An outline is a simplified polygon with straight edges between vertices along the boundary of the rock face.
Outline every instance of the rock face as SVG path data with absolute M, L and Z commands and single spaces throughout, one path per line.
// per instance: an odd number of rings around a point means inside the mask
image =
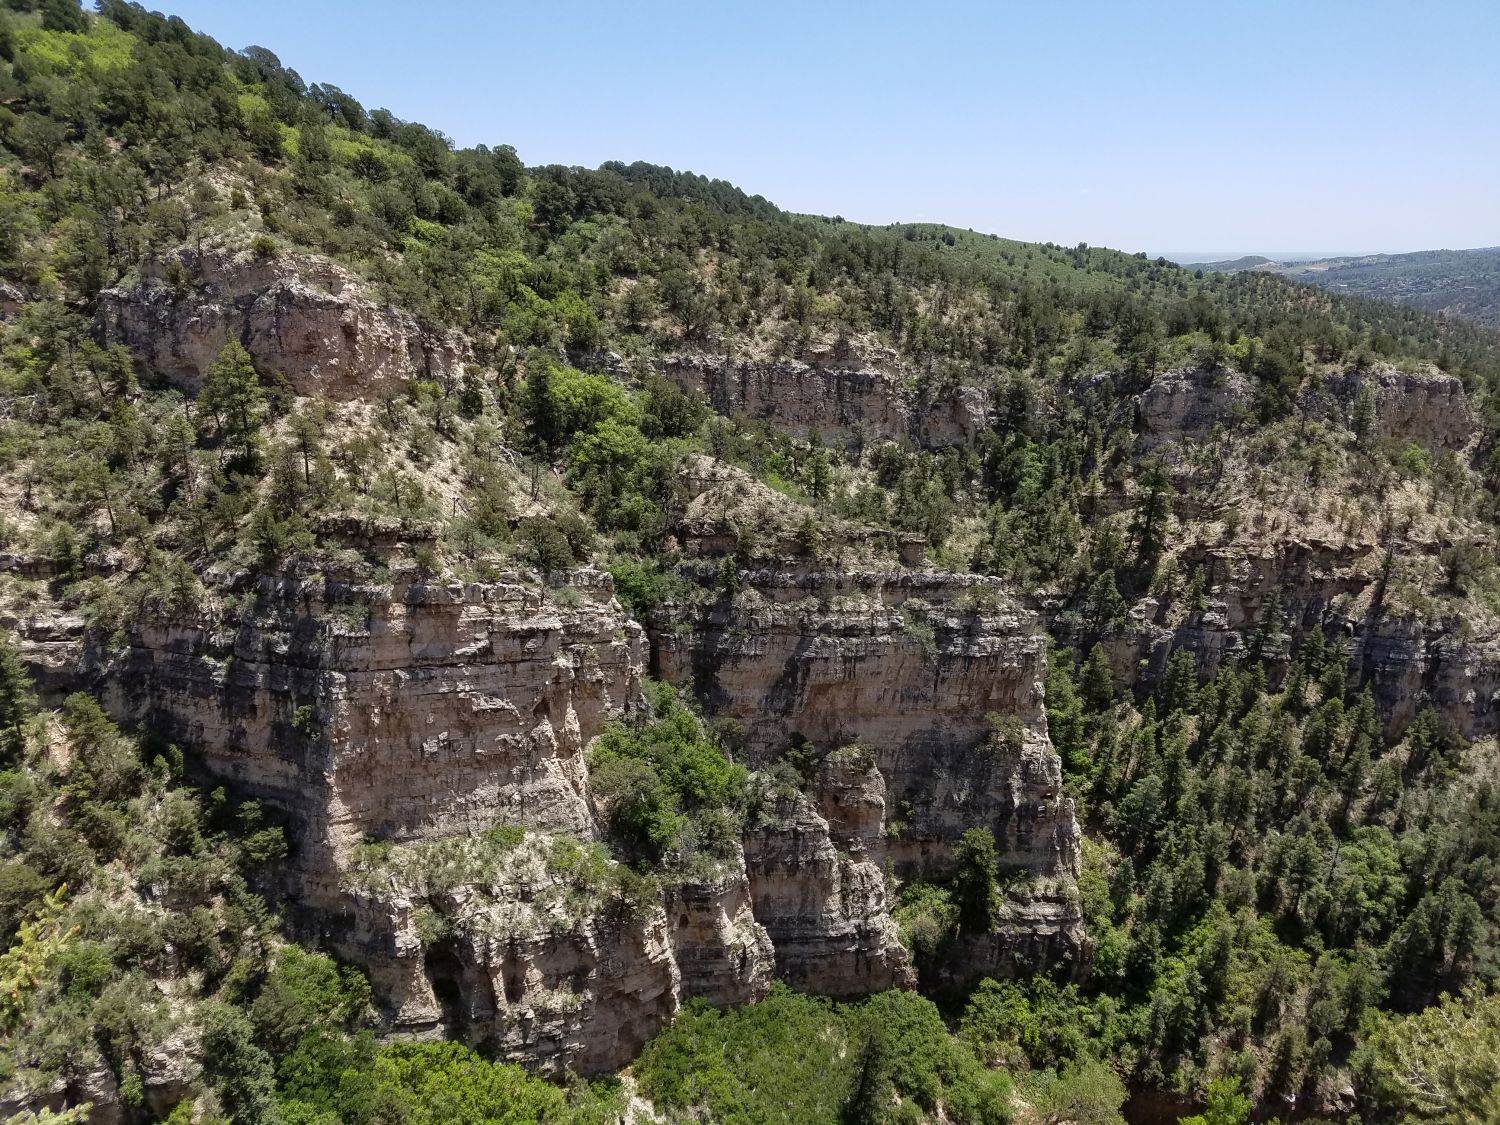
M 758 923 L 751 898 L 751 886 L 742 864 L 718 877 L 676 884 L 667 888 L 664 906 L 669 925 L 672 948 L 681 976 L 681 989 L 683 997 L 700 997 L 717 1006 L 732 1006 L 761 998 L 769 988 L 775 967 L 775 951 L 765 927 Z
M 836 350 L 799 359 L 751 361 L 700 353 L 667 355 L 656 360 L 657 371 L 686 391 L 701 393 L 718 413 L 764 419 L 783 431 L 804 439 L 815 430 L 824 438 L 837 438 L 850 445 L 883 440 L 908 440 L 922 448 L 968 444 L 986 424 L 984 398 L 971 388 L 957 387 L 930 395 L 926 391 L 927 380 L 910 380 L 922 389 L 914 389 L 898 372 L 892 357 L 861 357 Z
M 532 1063 L 550 1072 L 599 1073 L 624 1066 L 677 1011 L 681 979 L 661 906 L 630 901 L 619 886 L 597 881 L 593 853 L 569 837 L 528 836 L 523 842 L 497 848 L 475 837 L 399 849 L 374 870 L 351 876 L 345 891 L 354 908 L 345 930 L 332 932 L 333 942 L 366 963 L 377 993 L 393 1005 L 392 1028 L 411 1035 L 452 1037 L 487 1045 L 503 1058 Z
M 128 650 L 97 667 L 112 709 L 198 751 L 198 760 L 209 773 L 293 813 L 300 852 L 311 866 L 335 870 L 363 838 L 405 841 L 476 831 L 502 822 L 593 837 L 582 749 L 607 721 L 625 716 L 638 704 L 644 657 L 643 632 L 618 609 L 608 574 L 586 571 L 573 574 L 569 598 L 548 597 L 518 579 L 487 584 L 347 587 L 335 581 L 258 579 L 251 616 L 217 624 L 162 622 L 142 624 Z
M 985 979 L 1021 978 L 1048 973 L 1077 977 L 1087 969 L 1093 954 L 1077 923 L 1079 908 L 1072 883 L 1055 880 L 1040 880 L 1008 892 L 997 913 L 997 920 L 989 933 L 976 934 L 961 930 L 937 955 L 920 965 L 924 978 L 937 991 L 966 991 Z
M 697 680 L 719 713 L 743 722 L 747 765 L 771 766 L 795 731 L 817 744 L 802 786 L 759 773 L 741 856 L 655 889 L 608 858 L 596 839 L 584 750 L 606 723 L 639 711 L 646 635 L 619 609 L 608 574 L 584 570 L 550 591 L 519 575 L 468 585 L 260 576 L 229 611 L 138 624 L 121 652 L 88 651 L 84 669 L 114 713 L 191 749 L 199 769 L 285 811 L 293 829 L 298 926 L 366 969 L 393 1033 L 456 1036 L 548 1070 L 595 1073 L 623 1066 L 690 995 L 727 1005 L 759 999 L 776 975 L 804 989 L 847 998 L 915 982 L 891 916 L 890 876 L 941 877 L 950 872 L 952 843 L 970 826 L 991 827 L 1009 864 L 1068 887 L 1078 866 L 1078 833 L 1045 732 L 1040 685 L 1045 651 L 1026 614 L 1005 603 L 991 581 L 947 575 L 762 573 L 742 600 L 704 605 L 657 638 L 657 661 L 672 680 Z M 1023 898 L 976 962 L 997 973 L 1082 966 L 1086 952 L 1078 912 Z M 1002 737 L 991 729 L 988 713 L 1010 716 Z
M 1302 406 L 1312 417 L 1326 416 L 1345 429 L 1355 429 L 1362 411 L 1368 411 L 1378 437 L 1413 443 L 1435 450 L 1464 448 L 1476 435 L 1477 427 L 1471 405 L 1460 379 L 1435 370 L 1416 371 L 1380 368 L 1329 375 L 1306 392 Z M 1238 372 L 1223 367 L 1197 367 L 1162 372 L 1136 397 L 1138 444 L 1148 451 L 1170 442 L 1202 438 L 1218 426 L 1229 428 L 1253 420 L 1255 389 L 1253 382 Z
M 1152 682 L 1163 673 L 1172 650 L 1182 648 L 1194 655 L 1201 677 L 1240 657 L 1269 612 L 1275 618 L 1263 641 L 1268 675 L 1278 685 L 1297 643 L 1314 627 L 1348 641 L 1353 690 L 1369 688 L 1388 734 L 1400 734 L 1424 706 L 1432 705 L 1470 739 L 1500 732 L 1500 638 L 1491 634 L 1467 635 L 1441 620 L 1425 620 L 1414 614 L 1395 614 L 1372 602 L 1379 589 L 1382 555 L 1369 545 L 1334 544 L 1310 539 L 1254 546 L 1193 547 L 1181 556 L 1185 571 L 1201 573 L 1206 593 L 1203 609 L 1178 616 L 1169 604 L 1151 596 L 1140 601 L 1130 611 L 1129 626 L 1107 646 L 1118 677 L 1125 683 Z
M 652 623 L 653 655 L 660 676 L 697 692 L 715 714 L 740 723 L 750 764 L 770 766 L 800 735 L 819 762 L 800 796 L 779 792 L 767 807 L 764 827 L 747 832 L 746 857 L 756 914 L 776 945 L 778 971 L 811 990 L 843 995 L 868 990 L 870 980 L 904 980 L 910 967 L 893 953 L 883 873 L 887 868 L 904 878 L 943 878 L 952 873 L 952 846 L 969 827 L 992 829 L 1004 864 L 1066 887 L 1077 875 L 1079 834 L 1071 801 L 1060 796 L 1061 766 L 1047 738 L 1041 690 L 1046 650 L 1029 614 L 1005 602 L 994 581 L 970 576 L 769 570 L 741 574 L 746 587 L 735 597 L 666 606 Z M 1067 916 L 1035 927 L 1048 963 L 1081 966 L 1085 942 L 1076 905 Z M 991 956 L 997 970 L 1033 961 L 1022 910 L 1006 947 Z
M 1475 437 L 1478 429 L 1471 405 L 1459 378 L 1435 370 L 1417 371 L 1378 369 L 1373 371 L 1351 372 L 1326 380 L 1328 389 L 1342 405 L 1346 423 L 1352 428 L 1362 399 L 1367 399 L 1372 407 L 1379 436 L 1418 444 L 1431 449 L 1461 449 Z
M 770 935 L 775 948 L 777 973 L 801 990 L 837 997 L 859 996 L 896 987 L 913 987 L 915 976 L 888 909 L 885 879 L 874 852 L 834 847 L 836 829 L 803 793 L 789 792 L 772 795 L 756 823 L 746 831 L 745 853 L 756 916 Z M 880 787 L 879 774 L 870 767 L 872 788 Z
M 1253 404 L 1254 390 L 1249 380 L 1237 372 L 1217 367 L 1172 370 L 1159 374 L 1137 398 L 1139 444 L 1148 450 L 1167 442 L 1204 436 L 1217 426 L 1229 426 L 1248 416 Z
M 946 875 L 950 846 L 967 827 L 992 826 L 1007 861 L 1042 875 L 1076 875 L 1079 834 L 1070 801 L 1060 797 L 1061 767 L 1047 738 L 1042 693 L 1046 649 L 1029 613 L 1006 603 L 993 579 L 941 574 L 767 571 L 746 573 L 748 589 L 733 598 L 668 609 L 653 625 L 654 657 L 662 677 L 698 691 L 715 713 L 737 720 L 744 727 L 748 760 L 757 765 L 771 762 L 796 733 L 826 752 L 855 742 L 870 749 L 886 787 L 885 802 L 893 810 L 886 852 L 900 874 L 924 877 Z M 993 738 L 990 716 L 1011 717 L 1015 725 L 1005 738 Z
M 123 344 L 143 357 L 148 366 L 193 390 L 228 340 L 238 339 L 264 374 L 280 374 L 298 395 L 320 394 L 335 400 L 378 399 L 402 392 L 410 380 L 423 379 L 452 384 L 475 358 L 464 334 L 425 327 L 412 314 L 374 302 L 351 274 L 326 259 L 301 254 L 264 257 L 248 252 L 182 250 L 147 263 L 137 284 L 101 292 L 96 327 L 104 342 Z
M 87 664 L 111 709 L 193 749 L 198 768 L 286 811 L 296 839 L 294 887 L 304 928 L 367 969 L 391 1030 L 406 1034 L 458 1036 L 546 1069 L 596 1073 L 624 1066 L 691 994 L 728 1004 L 758 999 L 770 985 L 774 962 L 769 939 L 751 912 L 749 884 L 742 867 L 643 902 L 624 870 L 597 849 L 583 750 L 606 723 L 637 712 L 645 654 L 643 630 L 619 609 L 608 574 L 582 570 L 549 592 L 516 575 L 485 584 L 358 586 L 331 580 L 259 578 L 245 610 L 210 621 L 142 623 L 120 654 L 91 653 Z M 521 846 L 496 844 L 497 824 L 526 834 Z

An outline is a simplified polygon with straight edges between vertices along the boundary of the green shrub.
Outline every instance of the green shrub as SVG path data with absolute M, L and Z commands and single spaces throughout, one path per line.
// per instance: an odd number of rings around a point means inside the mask
M 632 853 L 655 861 L 681 844 L 690 819 L 713 810 L 740 809 L 745 801 L 748 777 L 744 768 L 730 761 L 727 755 L 707 737 L 697 717 L 680 702 L 669 685 L 650 685 L 654 718 L 640 727 L 613 723 L 597 738 L 589 758 L 591 782 L 606 808 L 611 829 Z M 704 833 L 708 839 L 723 837 L 721 831 Z
M 309 1031 L 319 1028 L 333 1030 L 352 1028 L 366 1013 L 371 997 L 369 985 L 363 974 L 352 968 L 339 966 L 326 955 L 305 950 L 297 946 L 284 946 L 277 954 L 249 1013 L 259 1039 L 277 1053 L 288 1051 Z
M 725 1013 L 693 1000 L 645 1049 L 634 1067 L 643 1091 L 657 1106 L 719 1121 L 779 1123 L 947 1120 L 964 1125 L 993 1125 L 1010 1120 L 1011 1082 L 1006 1073 L 987 1070 L 962 1043 L 950 1036 L 933 1002 L 910 992 L 882 993 L 857 1006 L 842 1006 L 793 992 L 778 983 L 761 1003 Z

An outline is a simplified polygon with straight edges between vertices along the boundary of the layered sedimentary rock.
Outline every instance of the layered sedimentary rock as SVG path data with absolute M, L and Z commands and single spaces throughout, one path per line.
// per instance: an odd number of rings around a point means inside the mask
M 816 991 L 850 995 L 872 980 L 899 981 L 911 970 L 893 954 L 884 871 L 906 878 L 943 878 L 952 873 L 954 843 L 970 827 L 992 830 L 1004 864 L 1068 887 L 1077 873 L 1079 833 L 1071 800 L 1061 797 L 1061 766 L 1047 738 L 1042 701 L 1045 647 L 1030 614 L 1006 602 L 993 580 L 960 575 L 769 569 L 743 573 L 740 593 L 665 605 L 653 622 L 654 661 L 662 677 L 695 690 L 714 713 L 742 726 L 748 762 L 770 767 L 791 747 L 817 762 L 800 795 L 779 790 L 745 841 L 755 912 L 776 945 L 778 971 Z M 997 971 L 1038 961 L 1080 969 L 1086 946 L 1076 905 L 1064 919 L 1048 919 L 1027 931 L 1023 910 L 991 959 Z M 1038 958 L 1031 948 L 1035 937 L 1048 947 Z
M 852 997 L 915 984 L 915 977 L 888 910 L 886 881 L 875 856 L 866 850 L 853 854 L 835 847 L 830 825 L 807 796 L 795 791 L 773 794 L 746 833 L 745 854 L 756 917 L 770 935 L 775 948 L 777 974 L 800 989 L 836 997 Z
M 984 979 L 1024 978 L 1044 974 L 1079 977 L 1086 971 L 1093 953 L 1078 924 L 1079 909 L 1075 886 L 1069 880 L 1034 880 L 1006 894 L 987 933 L 959 930 L 936 956 L 921 966 L 924 978 L 935 990 L 968 990 Z
M 1191 445 L 1219 429 L 1232 430 L 1253 420 L 1254 389 L 1242 376 L 1216 367 L 1163 372 L 1136 399 L 1137 445 L 1187 473 L 1175 512 L 1188 528 L 1196 522 L 1247 518 L 1257 509 L 1260 527 L 1255 535 L 1225 530 L 1218 542 L 1201 541 L 1173 551 L 1172 567 L 1203 593 L 1198 605 L 1185 605 L 1182 598 L 1154 593 L 1131 606 L 1126 628 L 1106 643 L 1118 676 L 1128 685 L 1160 676 L 1173 649 L 1192 651 L 1204 676 L 1239 656 L 1257 633 L 1273 683 L 1286 666 L 1295 645 L 1314 627 L 1348 638 L 1353 689 L 1370 688 L 1389 734 L 1398 734 L 1423 706 L 1432 705 L 1471 738 L 1500 731 L 1500 642 L 1490 621 L 1468 621 L 1463 629 L 1421 607 L 1394 606 L 1384 586 L 1391 559 L 1434 581 L 1443 554 L 1457 543 L 1481 557 L 1493 555 L 1493 544 L 1458 527 L 1410 527 L 1395 538 L 1372 527 L 1373 513 L 1361 513 L 1358 534 L 1343 531 L 1328 510 L 1334 503 L 1310 486 L 1306 496 L 1273 498 L 1256 500 L 1252 510 L 1243 483 L 1229 479 L 1219 508 L 1189 502 L 1205 485 L 1187 466 Z M 1358 443 L 1368 452 L 1414 444 L 1438 455 L 1461 455 L 1474 447 L 1479 427 L 1461 380 L 1433 369 L 1403 370 L 1384 365 L 1330 374 L 1304 384 L 1298 409 L 1323 424 L 1334 442 Z M 1419 504 L 1418 494 L 1376 493 L 1373 484 L 1369 494 L 1344 495 L 1353 510 L 1361 499 L 1378 500 L 1388 522 Z M 1044 600 L 1041 607 L 1056 632 L 1077 628 L 1051 616 L 1063 603 Z M 1292 508 L 1309 526 L 1300 526 L 1276 505 Z M 1080 653 L 1093 639 L 1077 631 Z
M 1371 370 L 1353 371 L 1327 379 L 1324 385 L 1340 404 L 1345 423 L 1353 428 L 1363 400 L 1368 402 L 1378 436 L 1414 443 L 1433 449 L 1461 449 L 1476 436 L 1478 426 L 1461 380 L 1434 369 L 1411 371 L 1380 368 Z
M 625 716 L 637 704 L 645 651 L 641 630 L 620 611 L 607 574 L 575 572 L 566 599 L 516 579 L 485 584 L 346 585 L 335 581 L 260 577 L 248 599 L 253 608 L 213 620 L 146 621 L 137 628 L 126 651 L 95 660 L 111 708 L 195 749 L 202 769 L 292 813 L 302 854 L 311 865 L 333 868 L 364 838 L 404 841 L 479 830 L 501 822 L 592 837 L 582 749 L 607 721 Z
M 325 259 L 303 254 L 264 256 L 247 251 L 183 249 L 146 263 L 137 282 L 101 292 L 96 323 L 104 342 L 123 344 L 140 355 L 150 368 L 193 390 L 229 339 L 240 340 L 264 374 L 281 376 L 298 395 L 320 394 L 335 400 L 377 399 L 402 392 L 413 378 L 452 384 L 475 358 L 463 333 L 426 327 L 413 314 L 376 302 L 349 272 Z
M 775 951 L 766 929 L 756 919 L 750 882 L 741 862 L 716 875 L 674 882 L 665 889 L 664 905 L 672 947 L 681 977 L 681 990 L 683 997 L 700 997 L 717 1006 L 729 1006 L 760 999 L 770 987 L 775 967 Z
M 570 837 L 533 836 L 498 848 L 474 837 L 400 848 L 346 879 L 345 893 L 353 908 L 345 931 L 332 933 L 333 941 L 366 964 L 377 994 L 391 1006 L 391 1026 L 407 1035 L 452 1037 L 486 1045 L 502 1057 L 556 1072 L 598 1073 L 623 1067 L 678 1009 L 681 981 L 666 920 L 660 905 L 632 900 L 605 861 Z
M 987 423 L 983 396 L 970 387 L 954 386 L 930 394 L 930 380 L 907 378 L 889 355 L 865 355 L 835 351 L 809 354 L 806 359 L 751 360 L 701 353 L 672 354 L 656 359 L 657 371 L 686 391 L 701 393 L 719 413 L 767 420 L 778 429 L 804 439 L 812 433 L 853 446 L 883 440 L 908 440 L 921 447 L 936 447 L 969 444 Z
M 1257 634 L 1271 682 L 1279 683 L 1296 646 L 1313 628 L 1347 640 L 1352 690 L 1369 688 L 1388 734 L 1398 735 L 1425 706 L 1432 706 L 1468 738 L 1484 737 L 1500 731 L 1500 636 L 1453 629 L 1451 621 L 1427 619 L 1413 612 L 1394 612 L 1378 602 L 1384 555 L 1369 544 L 1337 544 L 1311 539 L 1277 543 L 1190 548 L 1179 557 L 1185 572 L 1200 575 L 1205 591 L 1202 609 L 1187 608 L 1156 596 L 1141 599 L 1129 611 L 1127 627 L 1105 645 L 1123 683 L 1152 682 L 1163 673 L 1174 649 L 1192 652 L 1201 675 L 1208 676 L 1240 657 Z
M 583 750 L 606 723 L 638 712 L 645 655 L 643 630 L 621 611 L 608 574 L 585 570 L 546 590 L 522 575 L 481 583 L 360 584 L 328 578 L 259 577 L 233 608 L 141 622 L 123 650 L 91 653 L 85 667 L 114 711 L 192 749 L 195 768 L 287 813 L 297 849 L 287 882 L 299 902 L 300 927 L 367 969 L 391 1030 L 405 1034 L 457 1036 L 547 1069 L 596 1073 L 623 1066 L 690 995 L 729 1005 L 759 999 L 770 985 L 775 964 L 769 937 L 755 918 L 743 865 L 673 882 L 663 897 L 650 893 L 598 849 Z M 525 832 L 521 846 L 499 844 L 497 832 Z
M 1249 417 L 1254 402 L 1254 387 L 1245 376 L 1221 367 L 1170 370 L 1157 375 L 1136 400 L 1140 444 L 1148 450 L 1166 442 L 1204 436 L 1218 426 L 1230 426 Z
M 993 579 L 940 573 L 812 572 L 768 570 L 744 574 L 747 586 L 739 595 L 665 609 L 653 629 L 654 659 L 663 678 L 696 689 L 714 711 L 743 725 L 749 759 L 758 765 L 772 761 L 796 734 L 827 750 L 855 743 L 871 748 L 895 825 L 885 851 L 901 874 L 945 875 L 951 843 L 969 827 L 990 825 L 1008 861 L 1043 875 L 1076 873 L 1078 832 L 1070 800 L 1060 797 L 1060 766 L 1046 734 L 1042 689 L 1046 648 L 1030 613 L 1006 602 Z M 1013 719 L 1014 727 L 998 737 L 990 716 Z

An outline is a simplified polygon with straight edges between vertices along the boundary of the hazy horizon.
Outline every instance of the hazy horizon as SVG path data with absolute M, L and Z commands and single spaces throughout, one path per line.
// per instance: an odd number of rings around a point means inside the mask
M 1492 107 L 1500 101 L 1500 12 L 1475 0 L 1439 1 L 1414 20 L 1403 3 L 1336 0 L 1317 6 L 1272 0 L 1254 11 L 1170 2 L 1127 7 L 1091 1 L 1048 7 L 953 3 L 911 11 L 891 4 L 797 6 L 774 2 L 748 8 L 683 4 L 541 6 L 449 4 L 414 13 L 390 0 L 235 3 L 224 0 L 167 0 L 166 9 L 230 46 L 265 45 L 309 82 L 332 82 L 365 103 L 444 131 L 460 144 L 514 144 L 525 163 L 595 166 L 607 160 L 643 160 L 726 179 L 785 208 L 873 223 L 936 221 L 1019 239 L 1103 245 L 1133 251 L 1159 246 L 1377 246 L 1387 253 L 1500 244 L 1500 147 Z

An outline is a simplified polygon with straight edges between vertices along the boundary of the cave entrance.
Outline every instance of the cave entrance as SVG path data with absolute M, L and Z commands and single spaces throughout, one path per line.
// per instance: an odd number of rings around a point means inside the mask
M 430 948 L 425 955 L 424 968 L 427 979 L 440 1009 L 442 1021 L 448 1034 L 456 1034 L 464 1025 L 463 996 L 463 969 L 455 951 L 447 942 Z

